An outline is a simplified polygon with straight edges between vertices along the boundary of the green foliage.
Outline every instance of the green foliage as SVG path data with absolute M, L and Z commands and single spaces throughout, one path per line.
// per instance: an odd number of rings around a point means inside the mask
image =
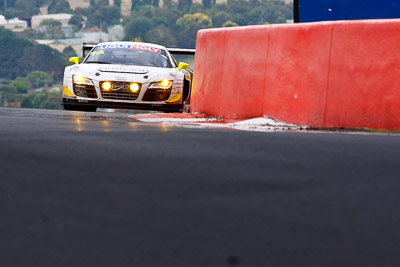
M 62 23 L 53 19 L 46 19 L 42 20 L 39 26 L 49 26 L 58 27 L 56 26 L 61 27 L 62 25 Z
M 66 13 L 72 13 L 72 10 L 68 1 L 64 0 L 51 0 L 48 8 L 48 12 L 49 14 Z
M 78 15 L 73 15 L 69 21 L 68 24 L 72 26 L 75 32 L 79 31 L 83 28 L 84 22 L 84 20 L 82 16 Z
M 202 0 L 202 4 L 205 9 L 210 9 L 212 5 L 212 0 Z
M 178 9 L 181 10 L 186 10 L 190 9 L 190 8 L 192 4 L 192 0 L 178 0 Z
M 192 24 L 196 24 L 204 28 L 208 28 L 212 27 L 212 20 L 208 15 L 201 13 L 197 13 L 193 14 L 186 14 L 182 17 L 177 20 L 176 23 L 179 27 L 183 28 L 187 28 Z
M 144 39 L 145 42 L 152 42 L 166 46 L 173 47 L 177 45 L 177 42 L 172 33 L 172 31 L 163 24 L 161 24 L 149 31 L 145 34 Z
M 49 39 L 61 39 L 65 38 L 65 36 L 61 29 L 62 25 L 62 23 L 58 21 L 51 19 L 45 19 L 40 24 L 40 26 L 45 27 L 46 27 L 46 29 L 43 37 Z
M 101 2 L 99 2 L 92 6 L 92 5 L 87 8 L 85 12 L 85 16 L 88 18 L 87 27 L 98 27 L 104 29 L 102 30 L 106 30 L 107 27 L 121 23 L 120 22 L 121 14 L 120 9 L 116 6 L 101 5 Z
M 37 45 L 35 46 L 29 47 L 24 50 L 23 56 L 20 61 L 20 66 L 26 70 L 25 73 L 35 70 L 46 72 L 57 79 L 61 80 L 63 76 L 65 66 L 68 64 L 68 59 L 63 57 L 61 53 L 45 45 Z M 18 76 L 23 76 L 22 74 Z
M 21 67 L 19 63 L 24 52 L 28 48 L 33 47 L 33 44 L 27 40 L 18 38 L 10 31 L 0 27 L 0 77 L 7 77 L 5 78 L 13 79 L 19 76 L 25 76 L 25 70 Z
M 21 101 L 21 107 L 24 108 L 33 108 L 56 109 L 60 109 L 62 108 L 61 103 L 61 97 L 62 93 L 61 90 L 57 90 L 59 91 L 54 91 L 50 92 L 44 91 L 33 93 L 28 95 L 22 96 L 17 97 L 18 100 Z
M 76 57 L 77 55 L 75 50 L 70 46 L 69 46 L 65 48 L 64 47 L 63 54 L 66 59 L 72 58 L 70 57 Z
M 12 84 L 2 84 L 4 85 L 0 85 L 0 92 L 7 94 L 16 94 L 18 93 L 18 89 Z
M 36 15 L 39 13 L 40 7 L 37 1 L 27 0 L 17 0 L 14 10 L 15 11 L 14 15 L 20 17 L 25 17 L 29 16 Z
M 226 21 L 222 26 L 223 27 L 234 27 L 238 26 L 238 24 L 234 22 L 233 22 L 230 20 Z
M 14 80 L 11 84 L 13 86 L 17 89 L 17 93 L 22 94 L 26 94 L 28 92 L 29 86 L 29 80 L 26 78 L 18 77 L 18 78 Z
M 45 96 L 47 96 L 47 98 L 42 98 L 42 102 L 40 102 L 39 107 L 39 108 L 44 109 L 61 109 L 61 94 L 57 93 L 49 93 Z
M 29 82 L 34 88 L 38 88 L 42 87 L 46 85 L 51 86 L 53 83 L 53 77 L 48 74 L 44 72 L 38 71 L 32 71 L 34 72 L 30 72 L 26 77 Z
M 195 47 L 197 31 L 201 29 L 213 27 L 227 27 L 274 23 L 280 23 L 292 18 L 292 6 L 280 0 L 230 0 L 225 4 L 215 4 L 215 0 L 210 0 L 209 4 L 204 5 L 197 3 L 193 3 L 192 0 L 178 0 L 177 2 L 164 0 L 164 7 L 160 8 L 144 4 L 152 2 L 149 0 L 137 0 L 132 7 L 133 11 L 129 17 L 124 17 L 123 24 L 125 31 L 125 40 L 132 40 L 136 38 L 140 38 L 147 42 L 153 42 L 169 46 L 175 44 L 179 47 Z M 162 28 L 164 33 L 160 32 Z
M 68 64 L 68 60 L 59 52 L 47 46 L 34 44 L 28 40 L 20 38 L 10 31 L 0 27 L 0 77 L 12 79 L 25 76 L 29 72 L 37 70 L 47 72 L 57 79 L 62 79 L 65 66 Z
M 15 15 L 15 11 L 13 9 L 9 8 L 8 8 L 6 9 L 5 9 L 3 14 L 5 18 L 6 19 L 8 20 L 13 18 L 15 17 L 14 13 Z
M 154 25 L 152 20 L 146 17 L 136 17 L 132 16 L 125 19 L 124 23 L 125 27 L 126 36 L 125 37 L 126 40 L 132 40 L 136 37 L 139 37 L 144 38 L 145 34 L 152 29 L 153 29 Z
M 223 11 L 212 11 L 211 13 L 213 25 L 215 27 L 222 27 L 224 23 L 228 22 L 226 21 L 231 21 L 233 16 L 229 12 Z
M 7 85 L 11 83 L 12 81 L 12 80 L 5 78 L 1 79 L 0 80 L 0 85 Z

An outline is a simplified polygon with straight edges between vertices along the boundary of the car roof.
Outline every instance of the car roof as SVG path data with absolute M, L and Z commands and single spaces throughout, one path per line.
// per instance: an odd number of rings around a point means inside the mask
M 113 42 L 106 42 L 98 43 L 97 46 L 102 45 L 109 45 L 126 44 L 132 45 L 145 46 L 152 47 L 160 49 L 167 50 L 166 47 L 160 45 L 149 43 L 139 42 L 121 41 L 115 41 Z

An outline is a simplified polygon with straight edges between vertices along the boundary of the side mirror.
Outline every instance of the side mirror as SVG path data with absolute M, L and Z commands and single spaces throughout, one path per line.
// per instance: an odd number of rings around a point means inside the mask
M 179 62 L 178 68 L 178 72 L 179 71 L 183 69 L 188 69 L 189 67 L 189 65 L 188 64 L 183 62 Z
M 70 59 L 69 57 L 69 62 L 76 64 L 79 64 L 79 57 L 71 57 Z

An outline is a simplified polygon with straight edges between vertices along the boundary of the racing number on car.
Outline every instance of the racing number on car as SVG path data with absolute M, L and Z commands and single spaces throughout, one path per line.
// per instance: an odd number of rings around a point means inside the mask
M 100 50 L 97 54 L 98 55 L 103 54 L 104 55 L 105 54 L 103 50 Z M 95 56 L 96 54 L 96 52 L 94 52 L 96 51 L 92 52 L 92 56 Z

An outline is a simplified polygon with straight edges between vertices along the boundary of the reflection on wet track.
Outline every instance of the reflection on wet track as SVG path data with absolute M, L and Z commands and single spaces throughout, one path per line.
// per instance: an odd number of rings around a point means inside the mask
M 125 131 L 129 130 L 133 132 L 139 131 L 143 127 L 149 127 L 149 124 L 146 124 L 129 119 L 128 116 L 132 114 L 136 114 L 136 112 L 124 112 L 120 113 L 108 112 L 96 112 L 98 113 L 83 112 L 52 110 L 24 109 L 6 108 L 0 108 L 0 116 L 15 117 L 31 118 L 31 120 L 40 119 L 48 119 L 57 120 L 54 122 L 64 122 L 64 127 L 69 128 L 65 130 L 80 132 L 100 131 L 106 133 L 114 131 Z M 171 128 L 164 124 L 154 124 L 150 126 L 161 132 L 169 132 Z
M 64 111 L 0 108 L 0 266 L 192 266 L 216 267 L 234 265 L 254 267 L 275 266 L 399 266 L 400 220 L 400 147 L 399 136 L 276 132 L 264 133 L 218 129 L 174 128 L 161 124 L 143 124 L 128 118 L 129 113 L 89 113 Z

